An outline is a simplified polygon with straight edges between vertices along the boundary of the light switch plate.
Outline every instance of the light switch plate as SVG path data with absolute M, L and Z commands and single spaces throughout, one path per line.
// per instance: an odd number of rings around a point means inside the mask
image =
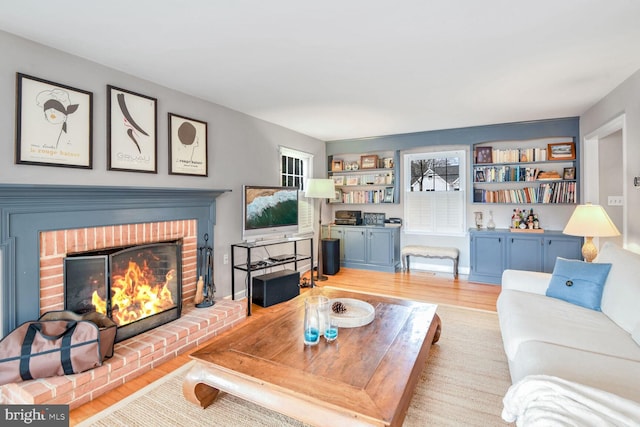
M 608 196 L 608 206 L 623 206 L 624 204 L 624 197 L 622 196 Z

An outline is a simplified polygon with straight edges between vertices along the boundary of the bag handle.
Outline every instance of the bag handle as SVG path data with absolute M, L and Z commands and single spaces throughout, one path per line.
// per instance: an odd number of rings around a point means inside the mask
M 21 355 L 19 368 L 21 377 L 24 381 L 33 379 L 30 370 L 31 349 L 37 332 L 46 340 L 56 340 L 62 338 L 61 357 L 61 364 L 66 375 L 70 375 L 74 373 L 71 361 L 71 339 L 72 335 L 75 330 L 77 325 L 77 321 L 69 321 L 64 332 L 58 335 L 47 335 L 42 332 L 42 324 L 38 322 L 30 324 L 25 335 L 21 348 Z

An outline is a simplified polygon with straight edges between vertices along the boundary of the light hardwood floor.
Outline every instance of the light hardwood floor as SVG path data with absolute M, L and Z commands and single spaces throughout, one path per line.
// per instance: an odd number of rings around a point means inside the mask
M 436 274 L 418 271 L 393 273 L 382 273 L 363 270 L 342 269 L 336 275 L 328 276 L 328 280 L 315 283 L 320 287 L 326 286 L 337 287 L 358 292 L 365 292 L 409 299 L 495 311 L 497 297 L 500 291 L 500 286 L 473 283 L 461 278 L 454 280 L 451 274 Z M 131 394 L 183 365 L 191 360 L 187 354 L 183 354 L 153 370 L 86 404 L 70 412 L 70 425 L 74 425 L 112 405 Z M 272 309 L 277 309 L 277 305 L 272 307 L 265 308 L 253 305 L 253 315 L 245 321 L 249 321 Z M 303 288 L 304 293 L 309 288 Z

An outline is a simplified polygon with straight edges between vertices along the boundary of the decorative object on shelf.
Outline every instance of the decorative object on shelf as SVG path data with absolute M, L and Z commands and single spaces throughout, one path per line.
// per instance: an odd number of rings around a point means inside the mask
M 388 157 L 383 159 L 383 164 L 384 168 L 390 169 L 394 167 L 394 160 L 392 157 Z
M 112 86 L 107 84 L 107 142 L 108 152 L 107 161 L 108 170 L 115 170 L 135 172 L 157 173 L 157 99 Z
M 343 169 L 343 160 L 333 160 L 332 163 L 331 167 L 331 171 L 342 171 Z
M 478 211 L 474 212 L 475 218 L 475 222 L 477 230 L 482 228 L 482 219 L 483 215 L 482 212 Z
M 92 169 L 92 106 L 93 96 L 92 92 L 86 91 L 23 74 L 17 72 L 16 127 L 16 164 L 25 164 Z M 73 124 L 68 123 L 68 118 L 72 114 Z
M 480 164 L 492 163 L 493 162 L 492 155 L 492 147 L 476 147 L 476 156 L 475 163 Z
M 496 227 L 495 223 L 493 219 L 493 214 L 491 210 L 489 212 L 489 219 L 487 223 L 487 229 L 490 230 L 494 230 Z
M 485 176 L 484 171 L 480 170 L 476 170 L 475 174 L 475 178 L 476 182 L 485 182 Z
M 378 156 L 376 155 L 363 155 L 365 156 L 361 156 L 361 160 L 360 161 L 362 170 L 363 169 L 373 169 L 378 168 Z
M 192 175 L 208 177 L 208 165 L 207 122 L 197 120 L 177 115 L 172 113 L 168 113 L 169 129 L 169 174 L 176 175 Z
M 318 245 L 317 275 L 316 280 L 321 281 L 327 280 L 327 277 L 323 275 L 322 269 L 323 267 L 322 239 L 321 240 L 322 226 L 322 204 L 324 203 L 322 199 L 331 199 L 335 197 L 335 187 L 333 179 L 325 179 L 313 178 L 308 180 L 305 196 L 309 198 L 315 198 L 320 199 L 319 204 L 319 216 L 318 225 L 319 223 L 318 232 L 319 232 Z
M 339 186 L 341 186 L 345 184 L 345 176 L 341 175 L 337 175 L 332 177 L 334 182 L 334 185 Z
M 202 308 L 214 306 L 214 299 L 215 287 L 213 275 L 214 275 L 214 268 L 213 251 L 212 247 L 208 245 L 208 233 L 205 233 L 204 238 L 204 245 L 198 248 L 199 254 L 199 262 L 197 275 L 199 279 L 198 281 L 196 295 L 194 300 L 196 308 Z M 202 294 L 198 293 L 200 289 L 202 289 Z M 202 285 L 200 284 L 200 280 L 202 280 Z
M 597 249 L 593 242 L 593 237 L 605 237 L 620 236 L 619 231 L 602 206 L 588 203 L 586 204 L 577 206 L 569 220 L 563 231 L 564 234 L 584 237 L 585 239 L 582 249 L 582 254 L 587 262 L 592 262 L 597 254 Z
M 385 220 L 386 216 L 385 213 L 371 213 L 365 212 L 361 215 L 363 216 L 363 221 L 364 225 L 377 226 L 385 226 Z
M 572 142 L 567 142 L 563 143 L 558 143 L 548 144 L 548 150 L 547 148 L 548 155 L 548 159 L 553 161 L 560 160 L 566 161 L 569 160 L 575 160 L 576 156 L 575 151 L 575 144 Z
M 576 168 L 574 167 L 566 167 L 568 168 L 564 168 L 563 175 L 563 179 L 566 180 L 575 180 L 576 178 L 575 174 L 576 170 Z
M 540 233 L 545 232 L 540 227 L 538 215 L 533 212 L 533 208 L 530 208 L 527 212 L 527 209 L 521 209 L 517 208 L 513 210 L 513 214 L 511 220 L 510 231 L 515 232 L 535 232 Z

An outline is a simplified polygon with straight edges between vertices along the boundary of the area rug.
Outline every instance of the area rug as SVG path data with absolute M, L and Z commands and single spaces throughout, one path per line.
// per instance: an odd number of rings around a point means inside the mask
M 502 399 L 510 385 L 508 368 L 502 345 L 496 313 L 487 311 L 440 305 L 437 311 L 442 321 L 442 334 L 439 342 L 432 347 L 428 360 L 416 389 L 403 426 L 492 426 L 509 425 L 501 420 Z M 142 389 L 115 405 L 78 424 L 82 427 L 91 426 L 153 427 L 240 426 L 306 426 L 306 424 L 222 392 L 216 401 L 205 410 L 183 399 L 182 381 L 192 362 Z

